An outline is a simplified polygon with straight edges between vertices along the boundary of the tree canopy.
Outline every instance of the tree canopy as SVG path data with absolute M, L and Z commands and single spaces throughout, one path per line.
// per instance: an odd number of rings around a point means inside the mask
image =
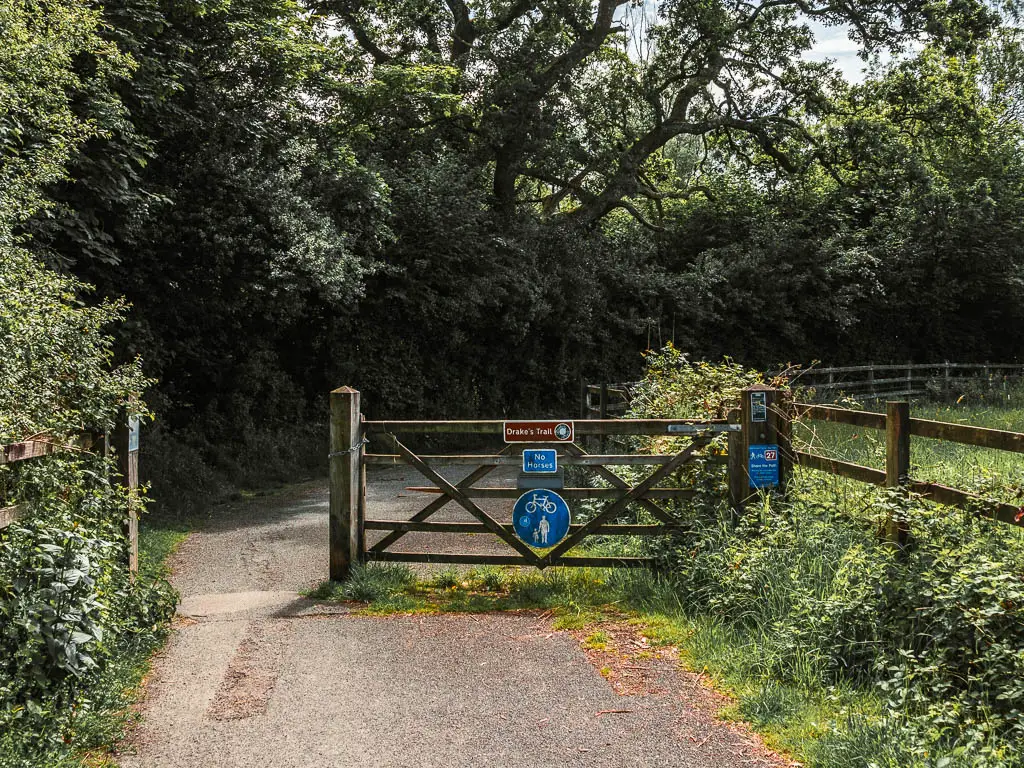
M 970 53 L 999 20 L 983 3 L 958 0 L 949 3 L 894 0 L 883 2 L 683 0 L 641 4 L 628 0 L 467 2 L 463 0 L 384 2 L 327 0 L 315 6 L 353 41 L 360 75 L 394 85 L 395 73 L 436 79 L 430 97 L 396 110 L 397 104 L 374 105 L 392 129 L 465 152 L 491 169 L 493 206 L 507 214 L 520 206 L 540 206 L 540 211 L 590 225 L 620 207 L 646 223 L 645 204 L 689 196 L 700 189 L 723 155 L 795 173 L 816 156 L 818 123 L 832 110 L 832 99 L 844 86 L 833 66 L 807 58 L 813 42 L 809 19 L 828 26 L 845 26 L 867 54 L 902 51 L 922 38 L 949 55 Z
M 731 355 L 745 363 L 1020 358 L 1018 339 L 997 330 L 1022 321 L 1021 41 L 1012 7 L 967 1 L 617 0 L 217 0 L 104 0 L 76 7 L 91 42 L 51 25 L 50 75 L 25 69 L 3 87 L 21 94 L 19 124 L 36 132 L 4 160 L 5 192 L 20 183 L 36 197 L 9 231 L 41 260 L 97 287 L 85 301 L 126 299 L 133 308 L 117 334 L 120 359 L 143 356 L 161 426 L 198 450 L 184 452 L 212 463 L 225 454 L 243 456 L 225 470 L 258 465 L 267 438 L 316 420 L 324 392 L 345 381 L 364 390 L 370 412 L 391 415 L 478 415 L 559 410 L 572 401 L 581 378 L 636 376 L 645 350 L 670 340 L 699 358 Z M 852 84 L 813 51 L 815 29 L 849 34 L 865 56 L 866 80 Z M 51 141 L 31 112 L 50 102 L 67 130 Z M 43 7 L 23 3 L 7 16 L 25 26 Z M 65 175 L 38 174 L 46 163 Z

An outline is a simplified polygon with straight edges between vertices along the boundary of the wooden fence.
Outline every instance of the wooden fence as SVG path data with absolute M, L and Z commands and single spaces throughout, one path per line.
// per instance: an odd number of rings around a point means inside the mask
M 531 444 L 507 444 L 501 452 L 485 455 L 417 455 L 398 439 L 398 434 L 458 433 L 499 437 L 504 433 L 502 421 L 365 421 L 359 412 L 359 392 L 346 387 L 331 392 L 330 579 L 344 579 L 353 563 L 374 560 L 405 562 L 519 564 L 543 568 L 555 565 L 637 567 L 651 564 L 647 559 L 567 556 L 566 552 L 588 535 L 663 535 L 680 523 L 654 500 L 688 498 L 692 491 L 659 484 L 675 469 L 689 463 L 716 433 L 727 433 L 728 504 L 737 516 L 760 491 L 771 488 L 785 494 L 793 466 L 919 494 L 921 498 L 1024 528 L 1024 507 L 983 497 L 955 488 L 911 477 L 910 449 L 912 436 L 1024 454 L 1024 433 L 912 418 L 908 401 L 888 402 L 885 414 L 791 400 L 791 390 L 758 385 L 741 390 L 741 406 L 724 420 L 700 422 L 678 419 L 592 419 L 566 424 L 574 438 L 634 435 L 690 437 L 690 443 L 679 452 L 652 456 L 590 454 L 575 442 L 560 443 L 561 463 L 584 466 L 609 483 L 609 487 L 561 489 L 566 498 L 606 499 L 610 504 L 588 523 L 570 527 L 569 537 L 545 554 L 515 538 L 512 528 L 483 511 L 473 499 L 514 499 L 522 489 L 475 485 L 496 467 L 519 464 L 523 458 L 514 452 Z M 815 419 L 886 432 L 885 469 L 872 468 L 793 447 L 793 423 Z M 417 469 L 432 485 L 409 489 L 439 495 L 409 520 L 367 520 L 366 515 L 366 466 L 404 463 Z M 394 552 L 388 548 L 409 532 L 492 533 L 514 550 L 507 554 L 420 552 Z M 641 506 L 654 516 L 658 525 L 615 525 L 612 519 L 631 505 Z M 651 465 L 657 468 L 634 487 L 608 469 L 609 465 Z M 476 519 L 464 522 L 434 522 L 427 519 L 449 502 L 458 503 Z M 884 537 L 899 548 L 907 542 L 908 522 L 894 518 L 885 523 Z M 436 465 L 462 465 L 476 468 L 459 482 L 448 481 L 435 469 Z M 385 531 L 385 537 L 367 548 L 365 530 Z M 389 447 L 389 453 L 366 453 L 371 438 Z M 604 404 L 611 387 L 604 387 Z
M 138 419 L 132 418 L 126 420 L 110 433 L 82 432 L 76 438 L 66 441 L 56 441 L 51 437 L 43 436 L 0 447 L 0 466 L 30 460 L 40 460 L 47 456 L 60 452 L 73 451 L 90 453 L 99 450 L 105 455 L 114 454 L 118 469 L 117 482 L 128 489 L 128 506 L 123 523 L 128 549 L 128 566 L 133 575 L 138 569 L 138 512 L 137 505 L 138 473 Z M 27 511 L 27 504 L 0 506 L 0 532 L 23 517 Z
M 1024 378 L 1024 365 L 1014 364 L 942 363 L 928 364 L 878 365 L 874 364 L 831 368 L 811 368 L 797 372 L 790 378 L 790 385 L 799 389 L 814 390 L 815 400 L 832 400 L 844 394 L 863 401 L 909 397 L 933 396 L 949 400 L 970 386 L 985 392 L 1005 391 L 1012 384 Z
M 787 395 L 780 391 L 778 410 L 781 431 L 790 440 L 794 420 L 820 420 L 878 430 L 886 432 L 886 461 L 884 470 L 860 465 L 780 445 L 784 458 L 788 449 L 791 464 L 881 486 L 902 487 L 930 501 L 967 510 L 998 521 L 1024 527 L 1024 507 L 987 499 L 960 489 L 912 478 L 910 474 L 910 440 L 911 436 L 1024 454 L 1024 433 L 1020 433 L 910 417 L 910 403 L 906 401 L 889 402 L 885 413 L 853 410 L 814 403 L 786 403 Z M 1005 366 L 944 363 L 938 366 L 902 366 L 911 373 L 923 372 L 919 378 L 938 369 L 949 393 L 952 385 L 980 379 L 951 375 L 953 371 L 980 371 L 986 375 L 980 381 L 995 388 L 1024 370 L 1021 366 Z M 586 385 L 585 397 L 596 398 L 596 404 L 612 404 L 624 411 L 619 404 L 631 395 L 633 383 L 609 385 Z M 737 457 L 742 446 L 738 437 L 730 436 L 733 469 L 730 475 L 731 498 L 738 507 L 747 486 Z M 822 375 L 857 372 L 869 374 L 890 367 L 858 366 L 844 369 L 823 369 L 815 373 Z M 891 523 L 887 528 L 887 537 L 897 544 L 905 542 L 906 525 Z M 875 384 L 890 384 L 891 380 L 876 380 Z M 832 381 L 836 388 L 849 383 Z M 744 390 L 744 404 L 749 398 L 749 390 Z
M 795 403 L 791 412 L 794 419 L 825 421 L 884 431 L 886 435 L 886 458 L 884 470 L 826 457 L 806 451 L 793 450 L 793 459 L 799 466 L 886 487 L 902 487 L 933 502 L 956 507 L 1002 522 L 1024 527 L 1024 507 L 984 498 L 968 492 L 936 483 L 917 480 L 910 476 L 910 444 L 912 436 L 1016 453 L 1024 453 L 1024 433 L 1020 433 L 931 420 L 912 418 L 908 401 L 888 402 L 885 414 L 807 403 Z M 888 538 L 901 546 L 906 540 L 906 524 L 891 520 L 887 530 Z
M 861 401 L 930 396 L 951 400 L 967 389 L 972 387 L 983 392 L 1004 391 L 1024 378 L 1024 364 L 962 363 L 941 362 L 924 364 L 872 364 L 841 367 L 800 369 L 786 375 L 792 388 L 813 393 L 814 402 L 832 401 L 843 394 Z M 581 384 L 580 418 L 608 418 L 627 412 L 639 382 Z
M 581 384 L 581 397 L 580 418 L 585 419 L 607 419 L 626 412 L 630 406 L 635 388 L 640 382 L 620 382 L 622 383 Z

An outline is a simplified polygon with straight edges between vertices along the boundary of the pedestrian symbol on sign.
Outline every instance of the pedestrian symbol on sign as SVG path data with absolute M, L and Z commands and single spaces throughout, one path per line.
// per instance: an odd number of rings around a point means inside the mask
M 523 494 L 516 502 L 513 512 L 514 529 L 517 536 L 526 543 L 539 548 L 546 548 L 554 546 L 568 534 L 571 520 L 569 509 L 565 501 L 554 491 L 546 489 L 532 489 Z

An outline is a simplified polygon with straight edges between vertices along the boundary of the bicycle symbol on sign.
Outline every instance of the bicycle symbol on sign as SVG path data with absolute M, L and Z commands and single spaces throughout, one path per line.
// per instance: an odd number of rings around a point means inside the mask
M 528 514 L 533 514 L 540 510 L 547 514 L 552 514 L 557 510 L 557 506 L 555 502 L 550 500 L 548 495 L 540 496 L 534 494 L 531 500 L 525 504 L 525 509 Z

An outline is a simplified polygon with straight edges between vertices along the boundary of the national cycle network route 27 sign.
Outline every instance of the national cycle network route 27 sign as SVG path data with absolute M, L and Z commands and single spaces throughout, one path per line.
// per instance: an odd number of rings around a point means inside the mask
M 572 442 L 574 438 L 574 425 L 572 421 L 505 421 L 504 426 L 504 439 L 505 443 L 528 442 Z
M 568 534 L 571 518 L 568 506 L 564 499 L 554 491 L 537 489 L 528 491 L 518 498 L 513 509 L 513 526 L 518 537 L 530 546 L 544 548 L 555 546 Z
M 749 484 L 751 488 L 771 488 L 779 485 L 779 448 L 777 444 L 763 444 L 759 445 L 750 445 L 748 453 L 748 466 Z

